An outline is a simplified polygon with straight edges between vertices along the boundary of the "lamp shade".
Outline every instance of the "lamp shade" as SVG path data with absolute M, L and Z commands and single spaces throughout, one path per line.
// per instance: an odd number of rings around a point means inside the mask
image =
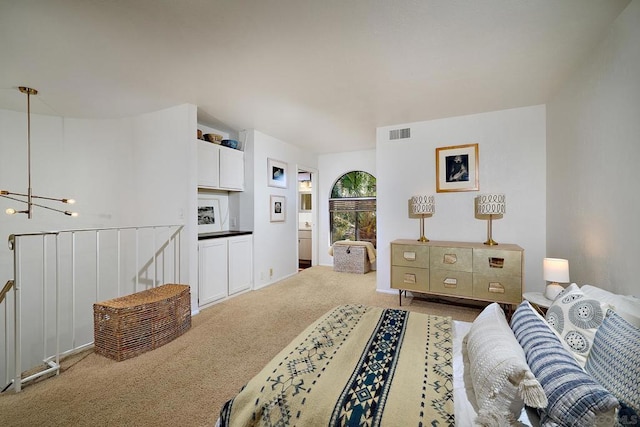
M 411 197 L 411 208 L 412 214 L 417 215 L 427 215 L 435 213 L 435 203 L 433 195 L 417 195 Z
M 562 283 L 570 283 L 569 271 L 569 267 L 568 260 L 564 259 L 552 258 L 543 258 L 543 272 L 544 280 L 546 281 Z
M 476 214 L 481 215 L 495 215 L 504 214 L 506 211 L 506 198 L 504 194 L 481 194 L 476 197 L 477 202 L 476 207 Z

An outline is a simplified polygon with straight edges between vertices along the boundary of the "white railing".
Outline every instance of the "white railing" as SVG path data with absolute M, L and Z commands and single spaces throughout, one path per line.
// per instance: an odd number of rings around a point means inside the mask
M 148 289 L 166 283 L 181 283 L 181 264 L 183 264 L 181 246 L 182 225 L 153 226 L 71 230 L 9 235 L 9 247 L 12 251 L 14 276 L 0 290 L 0 355 L 3 359 L 0 364 L 0 393 L 9 389 L 19 392 L 24 383 L 45 375 L 59 373 L 61 358 L 93 346 L 93 304 L 98 302 Z

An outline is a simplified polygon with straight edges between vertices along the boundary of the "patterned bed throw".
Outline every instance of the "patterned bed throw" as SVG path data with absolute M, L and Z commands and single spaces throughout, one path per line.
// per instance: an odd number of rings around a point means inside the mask
M 396 309 L 386 309 L 356 305 L 343 305 L 330 311 L 309 327 L 268 363 L 266 367 L 248 383 L 236 397 L 225 404 L 220 415 L 220 426 L 454 426 L 453 401 L 452 338 L 451 318 L 409 312 Z

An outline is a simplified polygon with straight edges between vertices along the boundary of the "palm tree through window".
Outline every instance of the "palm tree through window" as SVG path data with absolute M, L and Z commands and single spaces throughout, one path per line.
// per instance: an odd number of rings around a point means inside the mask
M 350 239 L 348 240 L 369 241 L 376 247 L 376 178 L 367 172 L 359 171 L 351 171 L 341 176 L 334 184 L 329 202 L 331 237 L 331 245 L 336 241 Z

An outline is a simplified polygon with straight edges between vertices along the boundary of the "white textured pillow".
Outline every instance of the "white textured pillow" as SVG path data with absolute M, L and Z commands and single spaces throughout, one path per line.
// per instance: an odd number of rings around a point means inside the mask
M 528 367 L 523 350 L 516 339 L 508 323 L 501 307 L 496 303 L 492 303 L 483 310 L 473 323 L 464 341 L 470 364 L 470 372 L 478 407 L 478 416 L 476 421 L 479 425 L 488 426 L 511 424 L 517 419 L 525 403 L 531 407 L 546 407 L 547 399 L 543 389 Z
M 587 297 L 598 300 L 602 303 L 607 303 L 610 307 L 618 315 L 635 327 L 640 328 L 640 298 L 628 295 L 620 295 L 592 285 L 585 284 L 580 289 L 584 292 Z
M 573 355 L 583 369 L 586 364 L 587 358 L 592 346 L 596 331 L 602 322 L 609 305 L 588 297 L 580 288 L 566 293 L 557 298 L 548 309 L 546 315 L 546 320 L 559 336 L 563 344 Z

